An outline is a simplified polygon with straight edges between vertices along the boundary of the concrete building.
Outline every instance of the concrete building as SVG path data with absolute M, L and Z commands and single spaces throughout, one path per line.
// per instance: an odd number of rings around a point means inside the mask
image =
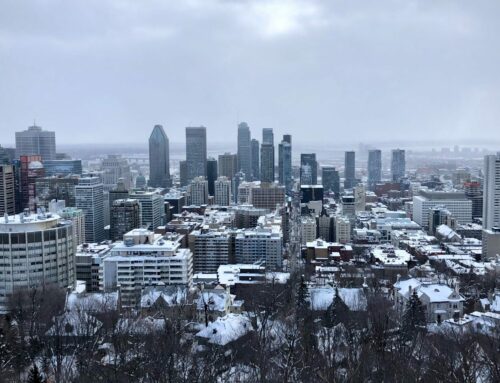
M 75 257 L 75 263 L 76 277 L 77 281 L 81 281 L 85 282 L 86 288 L 86 292 L 95 292 L 99 291 L 99 270 L 103 259 L 109 254 L 111 247 L 107 244 L 93 244 L 85 243 L 78 246 Z
M 482 256 L 483 260 L 494 260 L 498 254 L 500 256 L 500 228 L 496 227 L 491 228 L 493 229 L 487 229 L 483 230 L 482 237 Z
M 413 220 L 421 226 L 427 229 L 429 222 L 429 213 L 434 206 L 441 205 L 447 208 L 456 219 L 458 224 L 463 224 L 472 222 L 472 202 L 466 198 L 464 192 L 452 192 L 428 191 L 420 190 L 419 195 L 413 197 Z
M 258 264 L 265 265 L 267 269 L 280 269 L 282 266 L 282 233 L 269 228 L 258 228 L 253 230 L 246 230 L 236 235 L 235 242 L 235 262 L 242 264 Z
M 56 284 L 63 289 L 75 283 L 74 259 L 76 247 L 73 237 L 73 230 L 71 222 L 63 221 L 56 214 L 38 214 L 22 213 L 18 215 L 0 217 L 0 256 L 2 263 L 0 270 L 0 312 L 5 313 L 9 295 L 19 288 L 39 287 L 45 284 Z
M 336 216 L 334 220 L 335 222 L 335 241 L 340 243 L 343 244 L 349 243 L 351 240 L 351 225 L 350 220 L 346 217 L 340 216 Z
M 114 189 L 117 185 L 120 178 L 124 184 L 126 189 L 130 189 L 132 185 L 132 178 L 130 170 L 130 166 L 127 160 L 120 155 L 108 155 L 107 158 L 103 159 L 101 163 L 103 188 L 106 192 Z
M 342 214 L 346 217 L 347 217 L 352 220 L 355 218 L 356 214 L 356 203 L 355 196 L 350 194 L 349 194 L 341 196 Z
M 368 189 L 372 191 L 374 190 L 377 183 L 381 182 L 382 168 L 382 161 L 381 150 L 375 149 L 369 151 L 368 156 Z
M 56 160 L 56 147 L 55 132 L 42 130 L 41 127 L 34 125 L 23 131 L 15 133 L 16 145 L 16 158 L 19 158 L 24 155 L 30 156 L 31 155 L 37 155 L 41 156 L 42 160 Z
M 208 204 L 208 183 L 204 177 L 195 177 L 192 181 L 188 187 L 189 204 L 194 205 L 203 205 Z
M 86 242 L 85 231 L 85 216 L 83 210 L 73 207 L 65 207 L 56 212 L 63 220 L 67 221 L 71 221 L 73 230 L 73 237 L 75 245 L 78 246 Z
M 188 237 L 189 247 L 193 255 L 193 265 L 195 273 L 216 273 L 220 265 L 225 265 L 231 262 L 232 248 L 232 240 L 230 234 L 227 232 L 221 232 L 204 229 L 192 231 Z
M 152 187 L 161 187 L 165 188 L 171 186 L 170 166 L 169 145 L 169 140 L 164 130 L 162 125 L 155 125 L 149 139 L 149 185 Z
M 151 191 L 139 191 L 137 190 L 130 193 L 130 199 L 134 199 L 139 201 L 141 208 L 141 226 L 147 228 L 151 230 L 155 230 L 159 226 L 165 224 L 165 215 L 164 200 L 163 196 L 155 192 Z
M 231 203 L 231 181 L 226 177 L 219 177 L 215 182 L 215 196 L 214 201 L 215 205 L 224 206 L 229 206 Z
M 180 248 L 180 243 L 166 240 L 160 235 L 144 229 L 135 229 L 124 235 L 124 241 L 114 246 L 109 255 L 103 259 L 99 273 L 99 282 L 101 291 L 112 291 L 119 287 L 122 307 L 133 308 L 138 306 L 142 292 L 148 286 L 178 285 L 190 287 L 192 282 L 193 268 L 191 250 Z
M 366 205 L 366 190 L 364 185 L 360 184 L 361 185 L 356 185 L 353 189 L 355 204 L 355 210 L 356 214 L 358 212 L 365 211 Z
M 263 216 L 268 213 L 268 209 L 260 208 L 256 208 L 251 205 L 239 205 L 234 208 L 235 218 L 234 223 L 236 227 L 240 229 L 255 228 L 257 225 L 259 217 Z
M 238 171 L 238 158 L 236 154 L 226 153 L 218 156 L 218 176 L 222 176 L 226 177 L 231 180 Z
M 111 206 L 110 217 L 110 239 L 113 241 L 117 241 L 123 238 L 124 234 L 136 228 L 140 228 L 142 220 L 141 217 L 141 205 L 139 201 L 135 199 L 116 199 Z
M 484 174 L 483 197 L 483 225 L 484 229 L 489 230 L 495 227 L 500 227 L 500 152 L 495 155 L 491 155 L 485 156 L 484 163 Z
M 238 126 L 237 150 L 238 164 L 238 171 L 242 171 L 245 175 L 245 179 L 248 181 L 252 180 L 252 156 L 251 137 L 250 128 L 246 122 L 241 122 Z
M 200 127 L 186 127 L 186 154 L 187 176 L 188 183 L 195 178 L 201 176 L 206 177 L 207 163 L 207 141 L 206 128 L 202 126 Z
M 284 187 L 274 184 L 268 184 L 266 185 L 261 185 L 258 187 L 250 187 L 249 192 L 248 202 L 257 208 L 264 208 L 274 212 L 277 206 L 281 206 L 285 201 L 285 191 Z M 239 189 L 239 194 L 241 191 Z
M 391 174 L 393 182 L 400 182 L 405 176 L 406 171 L 406 167 L 405 150 L 399 149 L 392 150 L 391 167 Z
M 14 169 L 12 165 L 0 165 L 0 216 L 9 215 L 13 215 L 15 212 L 15 178 Z
M 89 242 L 100 242 L 105 239 L 104 224 L 104 196 L 103 185 L 98 177 L 84 177 L 79 179 L 78 185 L 75 186 L 75 193 L 76 207 L 82 210 L 85 216 L 85 239 Z
M 301 237 L 302 245 L 306 245 L 307 241 L 308 242 L 314 241 L 317 237 L 317 230 L 316 219 L 311 216 L 307 215 L 301 217 Z

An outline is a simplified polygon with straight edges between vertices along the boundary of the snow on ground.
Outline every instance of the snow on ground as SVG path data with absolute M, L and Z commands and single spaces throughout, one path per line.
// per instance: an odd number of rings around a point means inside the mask
M 357 311 L 361 311 L 366 310 L 367 304 L 366 297 L 363 290 L 360 288 L 338 288 L 339 296 L 349 308 L 350 310 Z M 314 287 L 309 289 L 311 305 L 313 310 L 326 310 L 332 302 L 335 295 L 335 288 L 331 287 Z

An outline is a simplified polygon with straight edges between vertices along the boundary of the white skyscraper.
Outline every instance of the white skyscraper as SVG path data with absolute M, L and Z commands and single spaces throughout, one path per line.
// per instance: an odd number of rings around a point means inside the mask
M 231 199 L 231 181 L 226 177 L 219 177 L 215 182 L 215 201 L 214 201 L 216 205 L 225 206 L 229 206 Z
M 195 177 L 192 181 L 188 188 L 188 192 L 190 199 L 190 204 L 195 205 L 203 205 L 208 203 L 208 181 L 203 177 Z
M 485 155 L 484 166 L 483 204 L 483 229 L 490 230 L 494 227 L 500 227 L 500 152 L 495 155 Z
M 79 179 L 78 185 L 75 186 L 75 194 L 76 206 L 78 209 L 82 209 L 85 217 L 85 240 L 88 242 L 100 242 L 105 239 L 104 224 L 104 206 L 103 185 L 101 181 L 98 177 L 84 177 Z

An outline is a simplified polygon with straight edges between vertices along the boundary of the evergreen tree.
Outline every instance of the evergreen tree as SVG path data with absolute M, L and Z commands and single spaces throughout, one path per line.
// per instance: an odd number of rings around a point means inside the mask
M 45 380 L 39 371 L 39 370 L 36 364 L 33 364 L 33 366 L 30 370 L 28 379 L 27 383 L 43 383 L 47 382 Z
M 412 294 L 411 294 L 407 303 L 405 311 L 403 315 L 402 322 L 401 333 L 404 340 L 409 340 L 419 332 L 426 330 L 426 319 L 425 308 L 422 303 L 418 297 L 417 292 L 414 290 Z
M 303 275 L 302 277 L 297 290 L 296 297 L 296 304 L 297 316 L 302 317 L 308 312 L 309 308 L 309 293 L 306 282 L 305 281 Z
M 331 304 L 328 307 L 325 314 L 324 323 L 325 327 L 329 327 L 330 328 L 345 320 L 349 311 L 348 307 L 342 299 L 339 294 L 338 288 L 336 288 L 334 297 Z

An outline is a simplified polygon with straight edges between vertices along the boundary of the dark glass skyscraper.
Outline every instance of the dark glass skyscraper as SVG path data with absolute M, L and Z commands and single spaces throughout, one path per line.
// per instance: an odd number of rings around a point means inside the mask
M 251 142 L 251 157 L 252 177 L 253 181 L 260 180 L 260 144 L 258 140 L 256 139 L 252 139 Z
M 291 135 L 284 135 L 283 139 L 279 145 L 278 155 L 279 183 L 285 186 L 287 192 L 291 191 L 292 187 L 292 166 Z
M 149 139 L 149 164 L 150 170 L 149 181 L 149 185 L 153 187 L 168 187 L 171 185 L 170 172 L 169 141 L 167 136 L 162 126 L 163 125 L 155 125 Z
M 201 176 L 206 177 L 207 163 L 207 145 L 206 128 L 202 126 L 200 127 L 186 127 L 186 152 L 187 178 L 188 182 L 192 181 L 196 177 Z
M 207 158 L 207 173 L 208 191 L 209 195 L 214 196 L 215 194 L 215 181 L 217 180 L 218 176 L 218 164 L 217 160 L 213 158 L 209 158 L 208 160 Z
M 251 135 L 249 125 L 245 122 L 241 122 L 238 126 L 238 146 L 237 150 L 238 160 L 238 171 L 242 171 L 245 175 L 246 180 L 252 180 L 252 162 L 251 139 Z
M 381 155 L 381 150 L 375 149 L 369 151 L 368 156 L 368 186 L 369 190 L 375 190 L 375 185 L 381 181 L 382 164 Z
M 355 175 L 355 152 L 353 151 L 346 151 L 345 154 L 345 162 L 344 179 L 345 177 L 344 185 L 344 189 L 349 189 L 354 187 L 357 183 Z
M 263 139 L 261 147 L 261 181 L 264 182 L 270 183 L 274 182 L 275 155 L 274 150 L 274 137 L 272 129 L 263 129 Z
M 397 149 L 392 150 L 391 168 L 392 180 L 398 183 L 405 175 L 406 168 L 405 155 L 405 150 Z
M 300 181 L 301 185 L 317 185 L 317 168 L 316 153 L 301 153 Z
M 323 188 L 325 192 L 332 192 L 335 194 L 335 198 L 338 198 L 340 194 L 340 179 L 339 174 L 335 167 L 329 166 L 323 166 L 322 169 L 322 182 Z

